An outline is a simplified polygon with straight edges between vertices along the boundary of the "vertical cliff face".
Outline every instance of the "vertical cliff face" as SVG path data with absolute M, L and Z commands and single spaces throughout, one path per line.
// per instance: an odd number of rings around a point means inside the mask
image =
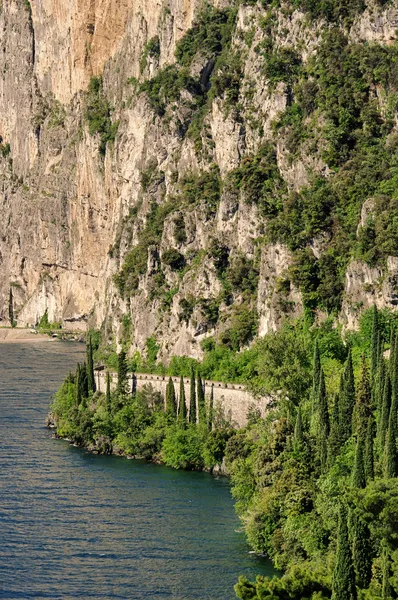
M 357 142 L 368 134 L 383 147 L 384 172 L 370 175 L 377 183 L 395 178 L 393 155 L 398 131 L 394 94 L 398 93 L 398 81 L 393 72 L 398 12 L 390 3 L 372 3 L 345 19 L 331 20 L 286 6 L 268 11 L 258 4 L 236 8 L 221 2 L 204 8 L 201 2 L 129 0 L 3 0 L 0 15 L 2 50 L 0 57 L 0 169 L 1 185 L 0 254 L 2 277 L 0 282 L 1 316 L 7 322 L 9 289 L 12 285 L 19 325 L 35 324 L 47 309 L 49 318 L 70 327 L 103 326 L 109 342 L 131 340 L 133 349 L 144 349 L 149 338 L 155 338 L 164 357 L 174 353 L 202 356 L 204 339 L 215 336 L 230 347 L 241 348 L 255 336 L 278 328 L 285 317 L 298 317 L 306 306 L 319 315 L 337 311 L 345 324 L 355 327 L 360 308 L 376 304 L 395 309 L 398 303 L 395 232 L 380 240 L 385 215 L 396 206 L 392 185 L 354 187 L 350 164 L 375 161 Z M 328 32 L 337 35 L 363 86 L 360 100 L 348 89 L 347 119 L 334 115 L 327 93 L 344 73 L 335 73 Z M 383 78 L 368 69 L 369 59 L 361 54 L 368 41 L 389 74 Z M 382 251 L 370 257 L 368 237 L 374 235 Z M 352 193 L 348 201 L 343 191 L 351 185 Z M 325 82 L 324 70 L 336 79 Z M 372 132 L 372 120 L 381 125 Z

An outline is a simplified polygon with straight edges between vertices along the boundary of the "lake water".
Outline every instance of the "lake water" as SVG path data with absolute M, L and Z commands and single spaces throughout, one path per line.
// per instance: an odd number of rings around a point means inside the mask
M 232 588 L 240 573 L 252 578 L 257 574 L 268 574 L 273 571 L 268 563 L 249 554 L 235 514 L 227 480 L 214 478 L 207 474 L 178 471 L 138 461 L 92 455 L 54 438 L 44 425 L 50 398 L 63 378 L 82 356 L 83 346 L 58 342 L 0 345 L 0 599 L 82 599 L 227 600 L 236 598 Z

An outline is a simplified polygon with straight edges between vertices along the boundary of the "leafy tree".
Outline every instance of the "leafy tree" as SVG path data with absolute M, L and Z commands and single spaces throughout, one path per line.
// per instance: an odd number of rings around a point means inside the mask
M 355 583 L 355 574 L 351 549 L 349 541 L 347 522 L 347 513 L 344 507 L 340 505 L 337 544 L 337 552 L 335 566 L 333 575 L 332 594 L 332 600 L 356 600 L 357 594 Z

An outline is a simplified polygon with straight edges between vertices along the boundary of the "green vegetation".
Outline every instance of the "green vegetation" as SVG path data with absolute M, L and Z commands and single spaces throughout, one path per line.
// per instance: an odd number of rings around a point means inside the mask
M 141 73 L 144 71 L 147 65 L 147 61 L 148 57 L 155 58 L 159 58 L 160 54 L 160 41 L 158 36 L 153 36 L 155 37 L 151 38 L 145 46 L 143 52 L 140 62 L 140 69 Z
M 93 77 L 90 82 L 88 91 L 86 95 L 86 107 L 85 116 L 88 122 L 90 135 L 99 135 L 100 140 L 99 149 L 101 155 L 105 156 L 107 144 L 114 142 L 119 125 L 118 121 L 112 123 L 111 114 L 112 112 L 111 107 L 103 92 L 103 82 L 102 77 Z
M 48 309 L 46 309 L 44 313 L 37 323 L 37 329 L 43 331 L 43 332 L 62 329 L 62 324 L 58 322 L 50 322 L 48 316 Z
M 254 584 L 241 577 L 235 588 L 238 598 L 249 600 L 265 598 L 312 599 L 394 598 L 398 591 L 394 568 L 397 554 L 396 503 L 398 496 L 398 431 L 398 343 L 397 316 L 371 309 L 362 316 L 360 332 L 348 336 L 349 352 L 331 323 L 316 329 L 301 322 L 294 327 L 286 325 L 279 333 L 267 335 L 250 350 L 235 354 L 235 363 L 256 393 L 269 394 L 274 398 L 265 420 L 250 412 L 245 429 L 234 432 L 214 405 L 213 392 L 203 394 L 203 379 L 208 379 L 210 354 L 213 361 L 213 374 L 220 368 L 216 347 L 210 349 L 204 362 L 194 370 L 194 361 L 174 357 L 168 371 L 190 371 L 189 413 L 181 379 L 177 395 L 173 380 L 169 378 L 165 400 L 149 386 L 131 392 L 126 384 L 127 365 L 124 351 L 118 357 L 119 381 L 113 393 L 107 376 L 105 394 L 89 390 L 88 365 L 79 365 L 75 374 L 68 377 L 55 397 L 52 409 L 58 434 L 101 452 L 119 452 L 162 462 L 175 468 L 210 469 L 224 460 L 231 475 L 232 492 L 250 544 L 254 550 L 269 557 L 284 574 L 279 578 L 258 577 Z M 148 359 L 155 366 L 158 347 L 151 338 L 148 342 Z M 234 366 L 231 352 L 229 363 L 231 374 Z M 390 349 L 390 359 L 385 358 L 385 349 Z M 387 597 L 383 591 L 388 585 L 390 590 Z

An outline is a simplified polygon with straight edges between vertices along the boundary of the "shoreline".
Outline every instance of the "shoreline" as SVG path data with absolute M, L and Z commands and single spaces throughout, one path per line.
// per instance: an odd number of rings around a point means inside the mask
M 54 337 L 49 335 L 48 333 L 41 333 L 32 328 L 14 328 L 0 327 L 0 344 L 19 343 L 29 343 L 48 342 L 63 341 L 69 332 L 66 330 L 60 330 Z M 76 333 L 70 331 L 70 335 L 76 336 Z M 80 341 L 76 339 L 72 341 Z

